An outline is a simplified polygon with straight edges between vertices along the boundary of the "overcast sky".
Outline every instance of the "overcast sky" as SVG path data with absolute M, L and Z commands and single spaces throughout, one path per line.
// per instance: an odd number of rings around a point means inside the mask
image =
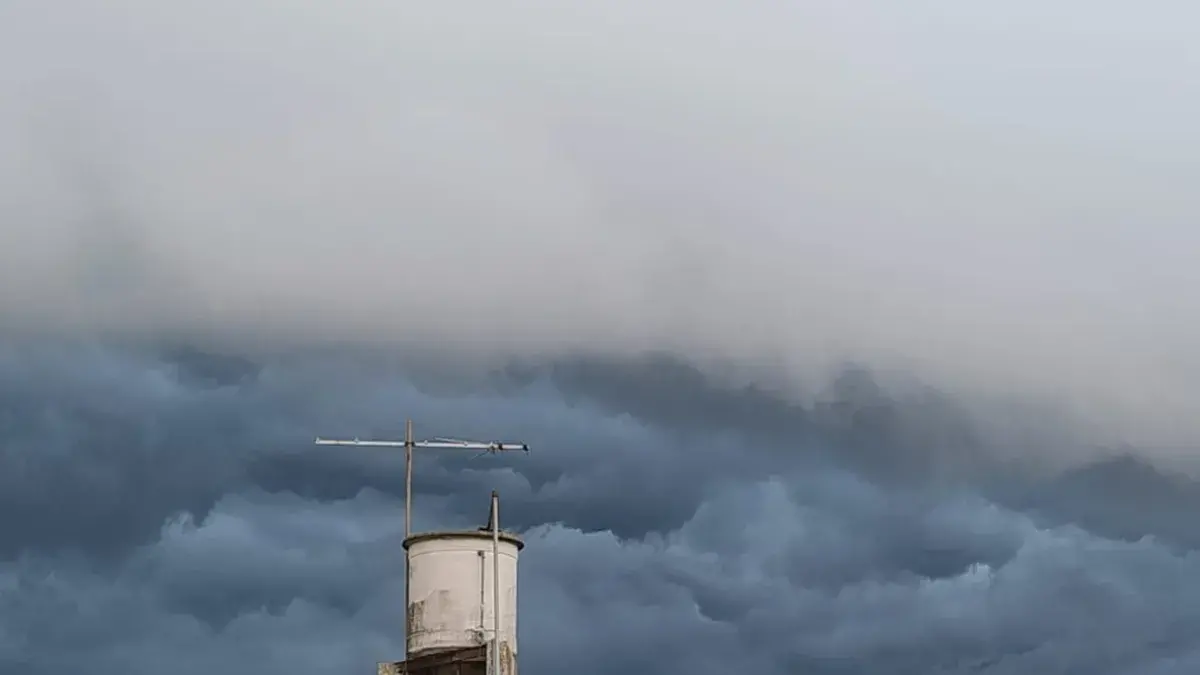
M 1200 505 L 1200 488 L 1161 467 L 1187 463 L 1200 435 L 1197 281 L 1200 84 L 1192 4 L 1015 0 L 990 6 L 944 0 L 817 2 L 541 2 L 473 3 L 0 0 L 0 587 L 0 672 L 38 674 L 86 665 L 98 673 L 203 672 L 354 672 L 398 653 L 400 560 L 395 459 L 308 449 L 313 433 L 399 433 L 409 413 L 433 434 L 523 437 L 546 452 L 493 464 L 432 460 L 422 477 L 421 524 L 475 524 L 495 486 L 530 543 L 522 567 L 522 669 L 528 672 L 1001 673 L 1176 673 L 1196 669 L 1197 567 L 1187 515 Z M 212 375 L 212 356 L 161 348 L 164 343 L 241 356 Z

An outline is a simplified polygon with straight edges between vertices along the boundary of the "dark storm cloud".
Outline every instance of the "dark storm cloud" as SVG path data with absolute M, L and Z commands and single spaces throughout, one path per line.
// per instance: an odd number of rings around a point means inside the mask
M 1181 500 L 1143 511 L 1134 500 L 1173 484 L 1183 496 L 1192 484 L 1126 461 L 1055 477 L 1013 473 L 996 500 L 974 480 L 886 480 L 865 468 L 868 456 L 838 453 L 845 439 L 817 423 L 816 409 L 796 409 L 795 421 L 776 429 L 761 424 L 762 412 L 714 419 L 702 401 L 746 394 L 685 377 L 616 409 L 611 380 L 575 377 L 565 397 L 551 379 L 480 379 L 474 394 L 430 394 L 383 369 L 370 376 L 319 357 L 258 361 L 194 351 L 42 345 L 5 350 L 4 562 L 0 564 L 0 661 L 16 673 L 87 667 L 99 675 L 148 672 L 311 673 L 355 671 L 400 654 L 402 578 L 398 455 L 309 447 L 313 429 L 399 431 L 398 411 L 410 412 L 430 432 L 517 438 L 534 443 L 534 455 L 509 459 L 426 456 L 419 461 L 417 526 L 472 526 L 484 522 L 487 489 L 500 488 L 509 525 L 524 530 L 529 543 L 522 566 L 522 665 L 526 671 L 624 672 L 903 673 L 1182 673 L 1195 666 L 1200 599 L 1188 590 L 1200 576 L 1200 564 L 1182 540 L 1159 542 L 1179 527 Z M 927 408 L 885 396 L 857 369 L 850 376 L 875 404 L 893 405 L 914 429 Z M 811 444 L 786 445 L 796 429 L 810 431 Z M 756 393 L 768 412 L 793 406 Z M 939 407 L 928 417 L 931 430 L 947 422 Z M 662 363 L 644 370 L 648 382 L 661 376 Z M 619 376 L 639 382 L 635 365 Z M 699 401 L 690 420 L 686 401 Z
M 1189 475 L 1155 466 L 1132 455 L 1121 455 L 1070 469 L 1048 480 L 1024 486 L 1019 491 L 998 492 L 1007 503 L 1032 511 L 1048 523 L 1073 522 L 1104 536 L 1133 542 L 1149 535 L 1180 550 L 1200 549 L 1200 532 L 1195 525 L 1194 514 L 1200 512 L 1200 485 Z
M 820 453 L 835 453 L 839 461 L 857 463 L 861 468 L 891 479 L 928 478 L 935 473 L 955 474 L 984 459 L 984 444 L 974 429 L 970 414 L 949 398 L 928 387 L 905 388 L 898 397 L 887 393 L 866 367 L 845 367 L 832 381 L 817 392 L 815 405 L 808 407 L 753 383 L 735 389 L 680 359 L 661 354 L 638 359 L 595 359 L 561 361 L 543 371 L 568 399 L 578 392 L 611 413 L 628 414 L 652 424 L 713 436 L 724 429 L 736 428 L 754 443 L 742 446 L 738 466 L 744 466 L 748 455 L 771 454 L 773 466 Z
M 1190 523 L 1200 486 L 1164 464 L 1200 438 L 1196 390 L 1196 277 L 1194 8 L 1175 2 L 1144 12 L 1120 3 L 1010 1 L 992 8 L 947 0 L 764 3 L 512 2 L 465 8 L 434 3 L 8 0 L 0 4 L 0 425 L 0 674 L 360 673 L 401 654 L 400 454 L 313 446 L 312 436 L 399 436 L 411 416 L 420 434 L 527 440 L 531 457 L 419 456 L 416 527 L 481 525 L 488 490 L 502 491 L 504 521 L 529 539 L 522 567 L 522 670 L 527 673 L 1164 674 L 1200 670 L 1200 564 Z

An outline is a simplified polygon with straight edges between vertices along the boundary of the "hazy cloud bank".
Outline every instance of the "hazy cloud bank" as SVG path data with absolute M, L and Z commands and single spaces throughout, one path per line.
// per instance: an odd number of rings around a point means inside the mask
M 898 9 L 888 3 L 757 5 L 712 2 L 654 6 L 624 2 L 566 8 L 539 2 L 455 9 L 388 3 L 154 3 L 123 0 L 114 4 L 6 2 L 0 76 L 13 94 L 0 103 L 0 317 L 13 326 L 310 342 L 431 343 L 486 357 L 665 350 L 736 364 L 746 378 L 774 370 L 783 384 L 822 379 L 845 359 L 920 372 L 928 380 L 991 394 L 1031 393 L 1064 399 L 1090 422 L 1132 441 L 1177 445 L 1194 439 L 1195 322 L 1193 249 L 1197 95 L 1188 66 L 1196 60 L 1187 6 L 1168 2 L 1158 11 L 1082 3 L 1010 3 L 993 11 L 934 0 Z

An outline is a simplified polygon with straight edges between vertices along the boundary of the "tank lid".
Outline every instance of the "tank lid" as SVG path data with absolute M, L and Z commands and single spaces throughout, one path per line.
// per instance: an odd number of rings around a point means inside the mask
M 425 541 L 455 539 L 465 539 L 491 541 L 493 536 L 490 530 L 479 529 L 475 530 L 453 530 L 435 531 L 412 534 L 404 540 L 403 547 L 407 550 L 412 544 Z M 504 542 L 515 545 L 519 552 L 524 546 L 524 542 L 518 535 L 501 530 L 499 534 L 499 539 Z

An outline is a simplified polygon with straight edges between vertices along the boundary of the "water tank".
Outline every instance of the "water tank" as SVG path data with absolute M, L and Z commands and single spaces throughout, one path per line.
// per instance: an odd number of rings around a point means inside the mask
M 485 645 L 491 640 L 493 631 L 493 542 L 490 530 L 431 532 L 412 535 L 403 543 L 408 552 L 409 580 L 407 618 L 407 648 L 410 659 L 430 652 Z M 515 664 L 517 649 L 516 634 L 517 568 L 518 555 L 524 544 L 517 536 L 501 532 L 499 544 L 500 610 L 500 634 L 499 647 L 504 665 Z M 504 672 L 514 672 L 515 668 L 503 667 Z

